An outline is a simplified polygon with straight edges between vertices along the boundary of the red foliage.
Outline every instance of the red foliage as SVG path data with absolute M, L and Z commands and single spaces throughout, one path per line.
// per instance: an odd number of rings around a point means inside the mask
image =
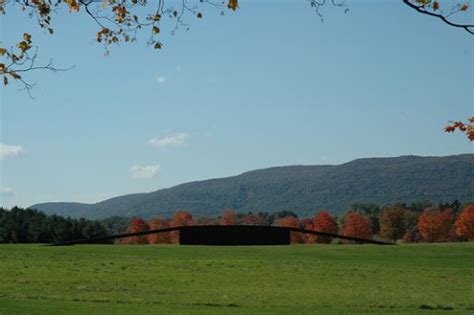
M 130 226 L 128 229 L 128 233 L 135 233 L 143 231 L 149 230 L 149 226 L 146 221 L 138 217 L 134 217 L 136 218 L 133 218 Z M 145 236 L 132 236 L 134 237 L 129 237 L 124 239 L 121 243 L 128 244 L 147 244 L 148 242 L 147 237 Z
M 276 225 L 278 226 L 289 227 L 299 228 L 300 227 L 300 223 L 298 219 L 292 216 L 288 216 L 278 220 Z M 301 233 L 295 232 L 291 232 L 291 242 L 294 243 L 301 243 L 302 241 L 302 237 Z
M 452 133 L 457 130 L 461 132 L 466 134 L 466 135 L 470 141 L 474 141 L 474 116 L 469 118 L 467 123 L 466 123 L 459 121 L 451 121 L 451 125 L 446 126 L 444 129 L 445 132 Z
M 219 219 L 219 224 L 222 225 L 233 225 L 237 224 L 237 215 L 235 211 L 231 209 L 227 209 L 223 211 Z
M 450 241 L 452 238 L 453 227 L 452 223 L 453 209 L 449 208 L 443 211 L 440 211 L 436 209 L 432 209 L 426 208 L 420 216 L 418 220 L 417 227 L 421 237 L 422 241 L 429 242 L 441 242 Z
M 336 219 L 329 214 L 329 212 L 322 210 L 324 211 L 321 211 L 314 217 L 313 222 L 314 230 L 323 232 L 332 233 L 337 233 L 338 229 L 338 227 Z M 316 239 L 318 243 L 329 243 L 333 240 L 332 239 L 331 237 L 323 236 L 316 236 L 318 237 Z
M 357 212 L 351 212 L 346 217 L 344 225 L 342 229 L 342 233 L 347 236 L 351 236 L 361 238 L 370 239 L 372 236 L 372 231 L 371 227 L 370 220 Z
M 459 215 L 455 223 L 455 232 L 457 236 L 464 240 L 473 241 L 474 239 L 474 205 L 467 205 L 464 209 Z
M 149 234 L 147 237 L 148 241 L 150 244 L 171 243 L 171 233 L 160 233 L 158 234 Z M 169 222 L 165 219 L 161 218 L 155 218 L 149 221 L 150 229 L 158 229 L 170 227 L 170 226 Z

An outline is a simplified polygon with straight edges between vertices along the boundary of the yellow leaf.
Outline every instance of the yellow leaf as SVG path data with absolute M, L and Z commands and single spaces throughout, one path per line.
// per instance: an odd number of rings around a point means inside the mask
M 31 47 L 27 42 L 23 41 L 19 43 L 18 42 L 17 47 L 23 52 L 24 52 L 30 49 Z
M 4 48 L 0 48 L 0 56 L 6 55 L 4 54 L 8 51 Z
M 155 26 L 154 26 L 152 30 L 153 34 L 158 34 L 160 32 L 160 28 Z
M 23 37 L 26 42 L 31 42 L 31 40 L 32 36 L 30 34 L 26 33 L 25 34 L 24 32 Z

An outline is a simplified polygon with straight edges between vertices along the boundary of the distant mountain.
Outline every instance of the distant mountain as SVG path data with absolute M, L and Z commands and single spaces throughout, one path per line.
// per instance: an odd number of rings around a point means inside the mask
M 356 202 L 366 202 L 384 204 L 419 201 L 450 202 L 456 199 L 462 202 L 474 201 L 474 153 L 454 156 L 436 157 L 405 156 L 393 158 L 368 158 L 355 160 L 341 165 L 295 166 L 275 167 L 247 172 L 237 176 L 188 183 L 148 193 L 124 195 L 93 204 L 55 202 L 38 204 L 30 206 L 49 214 L 54 213 L 72 217 L 103 218 L 113 216 L 139 216 L 148 218 L 159 215 L 169 217 L 177 209 L 187 209 L 197 216 L 201 215 L 216 216 L 225 208 L 232 208 L 239 212 L 272 212 L 289 210 L 303 216 L 312 214 L 319 209 L 327 209 L 336 214 L 340 213 Z

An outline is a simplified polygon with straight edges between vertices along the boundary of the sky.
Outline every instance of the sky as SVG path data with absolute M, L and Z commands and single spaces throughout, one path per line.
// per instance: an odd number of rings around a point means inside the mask
M 75 67 L 67 72 L 52 73 L 41 71 L 29 74 L 29 81 L 37 83 L 32 92 L 34 99 L 14 84 L 0 88 L 0 145 L 0 206 L 9 207 L 15 205 L 26 207 L 39 202 L 58 201 L 95 202 L 123 194 L 152 191 L 191 181 L 230 176 L 255 169 L 287 165 L 341 164 L 358 158 L 408 155 L 443 156 L 474 152 L 474 146 L 461 134 L 445 134 L 442 130 L 449 120 L 465 119 L 474 113 L 473 80 L 474 67 L 473 36 L 409 9 L 398 1 L 364 0 L 347 2 L 349 12 L 329 6 L 323 8 L 324 24 L 305 0 L 240 0 L 240 9 L 234 13 L 226 9 L 224 17 L 214 8 L 204 9 L 202 20 L 187 16 L 190 30 L 181 29 L 171 36 L 173 23 L 167 19 L 162 22 L 161 40 L 165 45 L 160 52 L 146 45 L 146 38 L 142 37 L 134 44 L 111 47 L 110 56 L 104 56 L 104 49 L 95 42 L 96 25 L 82 13 L 53 15 L 55 34 L 51 36 L 38 29 L 33 21 L 15 7 L 1 17 L 0 41 L 13 44 L 28 30 L 39 47 L 39 62 L 47 62 L 51 57 L 56 67 Z M 472 12 L 463 18 L 472 20 Z

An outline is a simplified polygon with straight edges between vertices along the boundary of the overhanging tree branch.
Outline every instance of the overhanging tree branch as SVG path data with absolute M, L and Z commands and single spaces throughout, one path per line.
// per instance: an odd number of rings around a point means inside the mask
M 447 17 L 441 14 L 436 13 L 426 10 L 427 6 L 425 4 L 417 5 L 413 3 L 409 0 L 402 0 L 402 2 L 411 8 L 422 14 L 423 14 L 441 19 L 443 22 L 453 27 L 465 29 L 468 33 L 474 35 L 474 24 L 463 24 L 455 23 L 447 19 Z

